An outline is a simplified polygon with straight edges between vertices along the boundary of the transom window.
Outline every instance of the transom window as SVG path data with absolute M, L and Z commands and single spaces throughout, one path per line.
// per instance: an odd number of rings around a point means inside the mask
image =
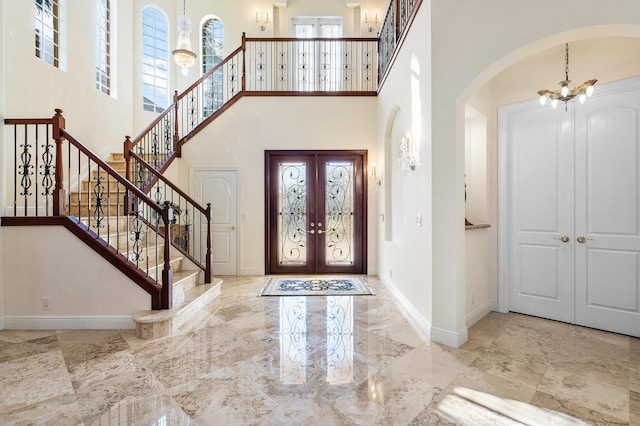
M 217 18 L 211 18 L 204 22 L 202 28 L 202 71 L 203 75 L 212 69 L 224 59 L 224 33 L 222 21 Z M 223 87 L 224 79 L 223 70 L 221 69 L 212 74 L 210 78 L 205 79 L 204 84 L 204 98 L 203 102 L 205 118 L 223 105 Z
M 60 38 L 59 33 L 59 12 L 59 0 L 35 0 L 35 11 L 34 15 L 35 31 L 35 56 L 56 67 L 59 67 Z
M 154 7 L 145 7 L 143 11 L 143 49 L 142 66 L 143 88 L 143 107 L 145 111 L 161 112 L 168 106 L 168 53 L 169 49 L 168 44 L 168 22 L 164 14 L 159 10 Z
M 106 94 L 111 95 L 111 5 L 113 0 L 97 0 L 96 21 L 96 88 Z

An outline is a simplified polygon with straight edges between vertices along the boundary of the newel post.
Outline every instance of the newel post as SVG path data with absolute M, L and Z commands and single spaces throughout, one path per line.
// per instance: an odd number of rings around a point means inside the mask
M 241 86 L 241 90 L 242 92 L 246 91 L 246 34 L 247 33 L 243 32 L 242 37 L 242 45 L 241 43 L 242 51 L 242 71 Z
M 172 301 L 172 272 L 170 263 L 171 233 L 171 217 L 173 213 L 170 201 L 165 201 L 162 213 L 162 218 L 164 225 L 164 267 L 162 273 L 162 286 L 161 299 L 162 309 L 171 309 L 173 304 Z
M 212 283 L 212 263 L 211 240 L 211 229 L 210 231 L 211 223 L 211 203 L 207 203 L 206 213 L 207 223 L 207 245 L 206 258 L 205 283 Z
M 173 144 L 174 150 L 178 158 L 181 158 L 181 146 L 178 145 L 179 139 L 179 103 L 178 92 L 179 91 L 175 90 L 173 99 L 174 109 L 174 125 Z
M 53 193 L 53 216 L 59 216 L 66 215 L 66 193 L 64 187 L 63 143 L 65 139 L 61 131 L 65 129 L 65 119 L 62 114 L 62 109 L 55 109 L 56 114 L 52 118 L 53 137 L 54 137 L 56 148 L 55 173 L 55 185 Z

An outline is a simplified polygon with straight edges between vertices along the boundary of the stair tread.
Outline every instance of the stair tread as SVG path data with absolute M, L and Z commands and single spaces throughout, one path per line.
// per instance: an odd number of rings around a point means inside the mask
M 185 292 L 185 298 L 183 303 L 170 309 L 160 310 L 146 310 L 138 311 L 133 314 L 132 319 L 137 323 L 152 323 L 170 320 L 176 317 L 184 311 L 188 309 L 192 303 L 207 292 L 221 286 L 222 280 L 218 278 L 214 278 L 210 284 L 199 284 Z
M 173 284 L 174 286 L 178 284 L 183 280 L 188 279 L 195 275 L 197 275 L 201 272 L 198 270 L 182 270 L 178 271 L 173 272 Z

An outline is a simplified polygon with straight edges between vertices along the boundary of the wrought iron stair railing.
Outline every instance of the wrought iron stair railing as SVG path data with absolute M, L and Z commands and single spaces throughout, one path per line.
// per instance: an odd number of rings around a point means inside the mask
M 172 289 L 171 246 L 165 241 L 172 241 L 171 212 L 171 202 L 164 200 L 160 203 L 153 200 L 113 167 L 100 158 L 65 129 L 65 121 L 61 110 L 57 109 L 55 116 L 49 119 L 4 119 L 5 125 L 12 126 L 14 155 L 13 174 L 13 195 L 12 210 L 8 216 L 3 218 L 2 225 L 36 225 L 59 224 L 65 226 L 132 279 L 151 296 L 152 309 L 167 309 L 172 307 Z
M 211 206 L 209 202 L 206 207 L 202 206 L 161 173 L 140 154 L 134 152 L 129 147 L 132 142 L 127 136 L 125 143 L 125 177 L 160 206 L 167 201 L 171 208 L 172 245 L 180 252 L 203 270 L 205 283 L 212 283 L 211 227 Z M 153 159 L 153 155 L 149 157 Z

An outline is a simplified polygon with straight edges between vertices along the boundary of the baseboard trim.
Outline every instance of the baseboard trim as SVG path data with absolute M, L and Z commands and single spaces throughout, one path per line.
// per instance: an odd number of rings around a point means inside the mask
M 403 308 L 407 318 L 422 334 L 425 339 L 431 340 L 431 334 L 432 326 L 416 309 L 394 284 L 389 281 L 386 278 L 380 277 L 379 278 L 383 283 L 401 307 Z
M 265 269 L 263 268 L 244 268 L 240 269 L 239 274 L 241 276 L 264 276 L 265 274 Z
M 4 317 L 5 329 L 108 329 L 135 329 L 135 324 L 131 316 L 8 316 Z
M 436 327 L 432 327 L 431 330 L 432 341 L 446 345 L 451 347 L 458 348 L 464 344 L 468 339 L 468 331 L 466 327 L 460 330 L 456 333 Z
M 488 300 L 480 305 L 480 306 L 466 315 L 465 323 L 467 328 L 473 325 L 493 310 L 492 308 L 496 303 L 496 301 Z

